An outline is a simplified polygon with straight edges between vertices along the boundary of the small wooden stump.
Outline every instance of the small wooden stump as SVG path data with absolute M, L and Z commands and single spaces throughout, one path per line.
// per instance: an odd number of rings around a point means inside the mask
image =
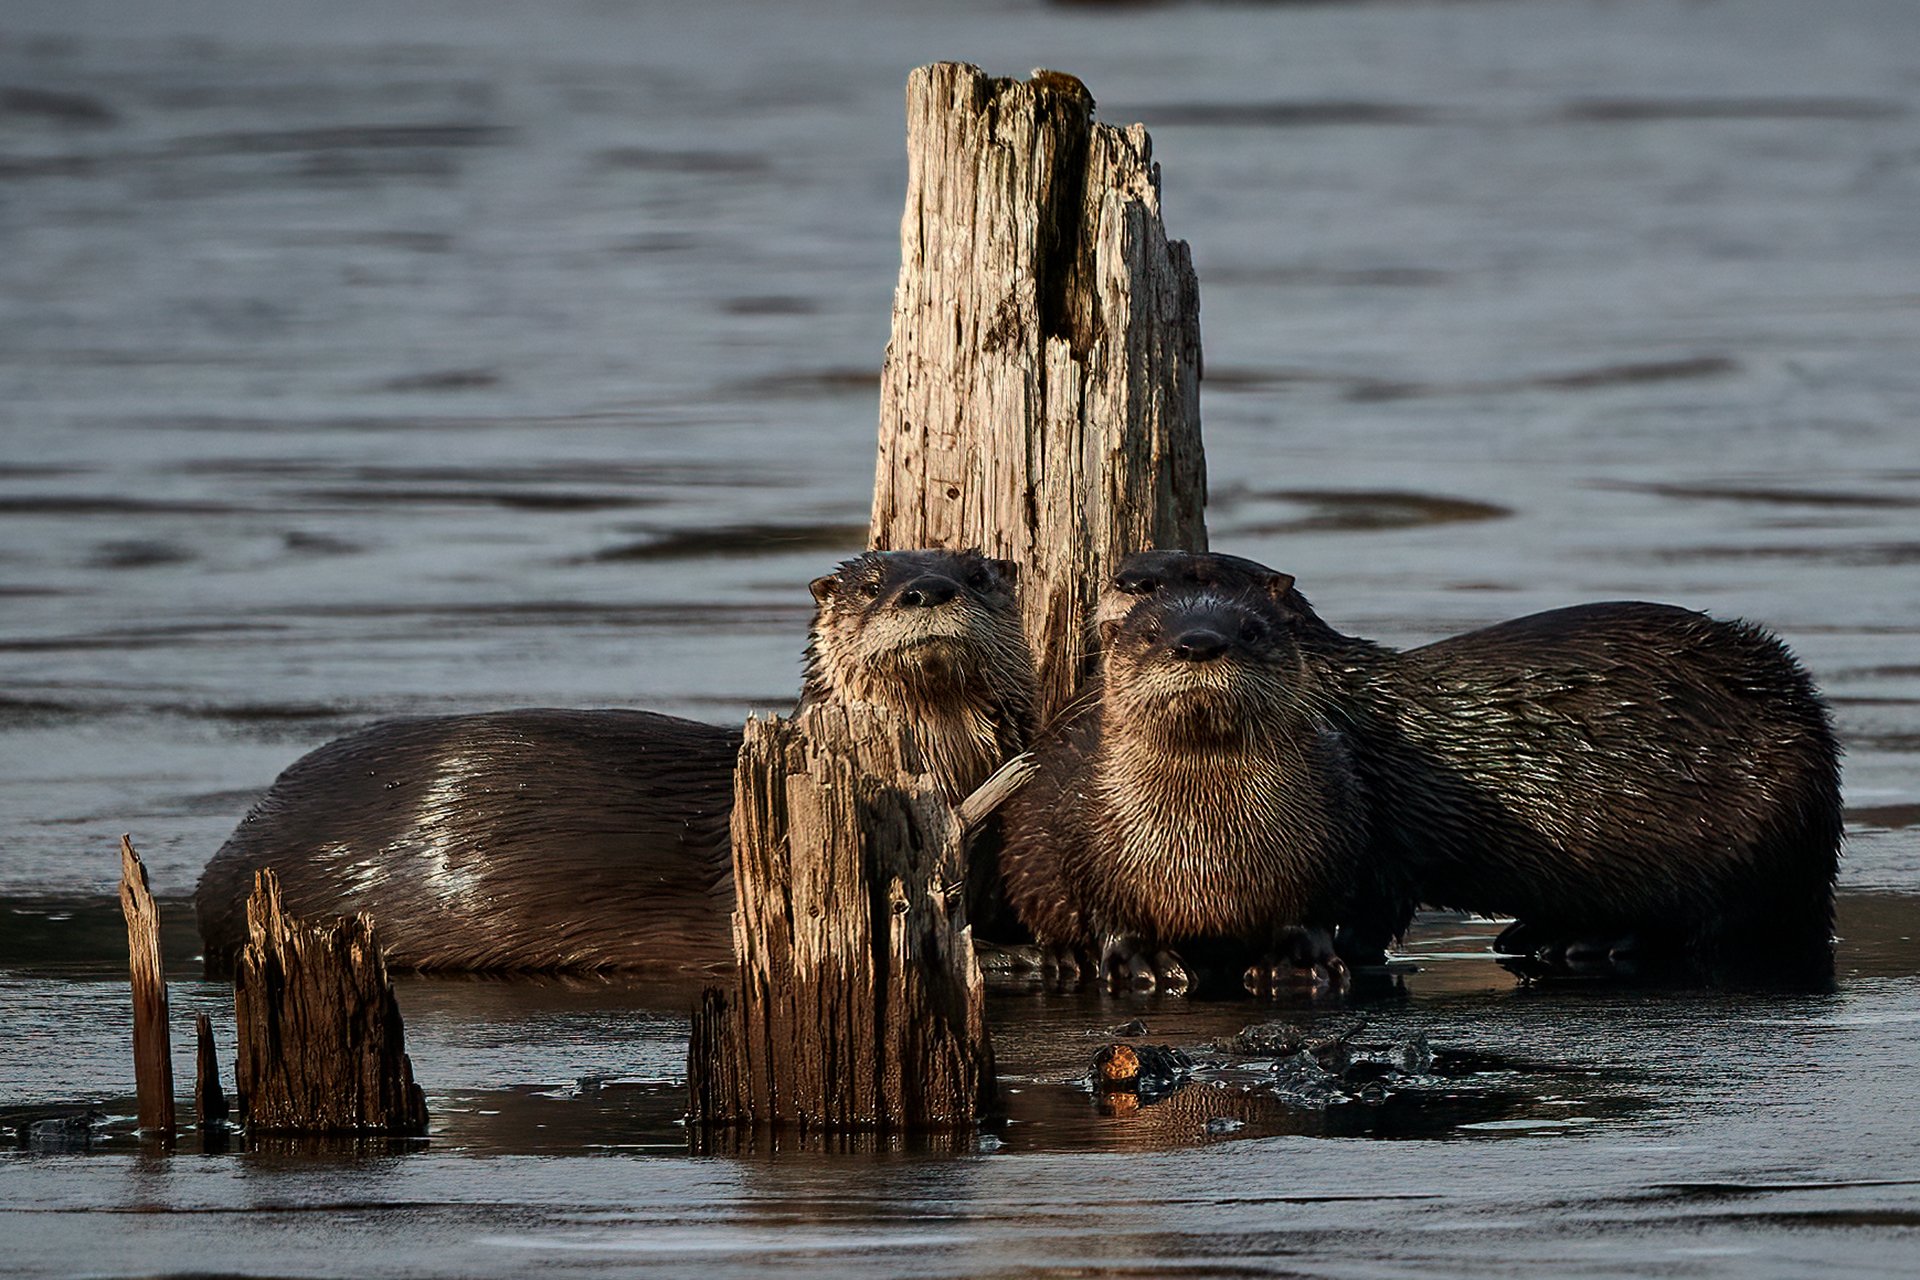
M 364 914 L 315 925 L 285 915 L 275 873 L 258 870 L 247 907 L 249 936 L 235 968 L 235 1002 L 238 1027 L 236 1093 L 250 1132 L 423 1134 L 428 1123 L 425 1103 L 404 1050 L 404 1028 L 369 917 Z
M 736 901 L 733 923 L 737 978 L 731 993 L 708 989 L 695 1016 L 689 1056 L 690 1121 L 699 1126 L 771 1125 L 818 1132 L 955 1130 L 971 1127 L 992 1097 L 992 1057 L 984 1017 L 984 986 L 966 922 L 961 822 L 917 759 L 900 720 L 879 708 L 817 705 L 791 719 L 750 720 L 738 760 L 732 824 Z
M 127 835 L 122 836 L 120 848 L 122 867 L 120 898 L 128 930 L 130 975 L 133 1005 L 133 1041 L 139 1130 L 172 1143 L 176 1121 L 168 1023 L 169 1007 L 162 961 L 158 910 L 150 891 L 145 868 Z
M 198 1127 L 205 1133 L 212 1125 L 226 1121 L 229 1115 L 229 1105 L 220 1080 L 219 1069 L 210 1018 L 204 1013 L 196 1016 L 196 1032 L 197 1042 L 195 1100 Z
M 1027 82 L 990 78 L 974 66 L 942 62 L 914 70 L 907 86 L 908 173 L 900 271 L 881 389 L 878 463 L 870 535 L 875 548 L 974 547 L 1020 563 L 1024 619 L 1038 677 L 1041 722 L 1072 700 L 1087 676 L 1091 650 L 1085 626 L 1102 582 L 1125 554 L 1157 546 L 1205 550 L 1205 470 L 1198 411 L 1201 364 L 1198 285 L 1186 244 L 1168 239 L 1161 216 L 1159 172 L 1145 128 L 1095 124 L 1091 94 L 1073 75 L 1039 71 Z

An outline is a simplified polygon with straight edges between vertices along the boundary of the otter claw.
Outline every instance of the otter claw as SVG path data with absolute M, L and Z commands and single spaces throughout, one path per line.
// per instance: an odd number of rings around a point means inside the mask
M 1517 921 L 1502 932 L 1492 946 L 1496 953 L 1532 961 L 1552 973 L 1575 975 L 1633 977 L 1639 970 L 1641 939 L 1635 934 L 1612 936 L 1549 936 L 1522 921 Z
M 1243 976 L 1243 985 L 1250 994 L 1271 998 L 1292 994 L 1316 995 L 1345 992 L 1351 986 L 1351 971 L 1337 956 L 1318 963 L 1302 965 L 1288 958 L 1268 957 L 1249 967 Z
M 1064 987 L 1078 987 L 1085 976 L 1079 953 L 1071 947 L 1057 946 L 1043 949 L 1041 963 L 1041 969 L 1044 976 Z
M 1167 991 L 1175 993 L 1185 993 L 1191 984 L 1191 978 L 1184 964 L 1176 953 L 1164 950 L 1155 954 L 1153 964 L 1159 975 L 1161 984 Z
M 1177 994 L 1185 992 L 1191 986 L 1191 977 L 1179 956 L 1172 951 L 1162 950 L 1150 953 L 1131 939 L 1112 939 L 1103 950 L 1098 971 L 1111 987 L 1118 989 L 1123 987 L 1142 992 L 1162 990 Z
M 1296 928 L 1283 931 L 1273 951 L 1248 968 L 1243 975 L 1243 985 L 1252 994 L 1270 997 L 1293 993 L 1313 995 L 1344 992 L 1351 986 L 1351 970 L 1335 949 L 1333 935 L 1322 929 Z

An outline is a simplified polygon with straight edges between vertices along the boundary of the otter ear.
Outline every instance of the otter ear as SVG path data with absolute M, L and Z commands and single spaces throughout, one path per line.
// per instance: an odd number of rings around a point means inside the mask
M 989 558 L 987 562 L 1010 586 L 1017 585 L 1019 577 L 1019 565 L 1011 559 L 1001 559 Z
M 809 585 L 810 591 L 815 600 L 820 603 L 825 603 L 833 595 L 837 582 L 837 575 L 829 574 L 813 579 Z
M 1268 577 L 1265 584 L 1270 597 L 1277 601 L 1281 601 L 1293 587 L 1296 580 L 1294 576 L 1283 572 L 1275 572 Z

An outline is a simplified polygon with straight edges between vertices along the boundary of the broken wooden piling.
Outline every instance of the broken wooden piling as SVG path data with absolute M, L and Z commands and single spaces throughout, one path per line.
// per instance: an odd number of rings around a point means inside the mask
M 258 871 L 247 907 L 248 939 L 239 956 L 234 979 L 237 1024 L 236 1098 L 250 1132 L 422 1134 L 428 1122 L 423 1094 L 413 1080 L 400 1014 L 369 916 L 362 914 L 315 925 L 285 914 L 277 878 L 271 870 Z
M 1152 546 L 1205 550 L 1205 473 L 1198 400 L 1201 369 L 1198 285 L 1186 244 L 1168 239 L 1160 212 L 1159 172 L 1145 128 L 1095 123 L 1092 97 L 1079 79 L 1057 72 L 1037 72 L 1026 82 L 992 78 L 968 64 L 941 63 L 914 70 L 907 88 L 908 174 L 900 272 L 881 390 L 878 462 L 870 534 L 875 548 L 973 547 L 1020 563 L 1024 618 L 1040 684 L 1037 707 L 1043 719 L 1070 701 L 1088 673 L 1087 622 L 1101 583 L 1120 557 Z
M 904 723 L 882 708 L 812 705 L 793 718 L 749 721 L 737 765 L 734 816 L 736 982 L 730 994 L 710 988 L 695 1016 L 689 1059 L 689 1119 L 698 1126 L 784 1126 L 812 1132 L 955 1130 L 972 1126 L 992 1094 L 991 1050 L 984 1021 L 984 987 L 966 921 L 962 822 L 915 753 Z
M 1145 130 L 1095 124 L 1091 94 L 1074 76 L 1041 71 L 1025 82 L 989 78 L 971 65 L 941 64 L 916 69 L 908 83 L 908 191 L 902 222 L 902 262 L 884 371 L 870 542 L 874 548 L 975 548 L 1019 563 L 1025 627 L 1040 684 L 1037 711 L 1043 719 L 1072 701 L 1091 674 L 1088 623 L 1100 586 L 1120 557 L 1148 547 L 1205 548 L 1205 469 L 1200 437 L 1198 287 L 1185 244 L 1167 239 L 1160 215 L 1159 175 Z M 690 1117 L 700 1126 L 766 1124 L 835 1129 L 964 1128 L 984 1107 L 993 1087 L 982 987 L 960 898 L 962 822 L 921 780 L 905 739 L 856 708 L 810 707 L 793 721 L 750 722 L 737 768 L 733 826 L 736 987 L 707 992 L 696 1014 L 689 1057 Z
M 127 834 L 122 836 L 120 845 L 122 872 L 119 894 L 128 932 L 130 978 L 133 1007 L 133 1042 L 139 1131 L 171 1144 L 174 1138 L 176 1121 L 169 1030 L 169 1006 L 161 952 L 158 909 L 151 894 L 145 868 Z

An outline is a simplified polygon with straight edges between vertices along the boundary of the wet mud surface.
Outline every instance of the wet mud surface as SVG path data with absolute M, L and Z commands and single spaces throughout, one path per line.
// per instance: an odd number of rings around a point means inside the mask
M 0 1274 L 456 1275 L 839 1272 L 849 1275 L 1909 1275 L 1920 1215 L 1920 523 L 1920 17 L 1899 0 L 1130 6 L 505 4 L 115 6 L 13 0 L 0 36 Z M 1336 626 L 1399 645 L 1582 599 L 1666 600 L 1774 625 L 1829 691 L 1848 752 L 1839 979 L 1829 992 L 1713 992 L 1519 980 L 1486 954 L 1497 923 L 1423 918 L 1394 969 L 1321 1006 L 992 989 L 1005 1114 L 977 1138 L 829 1152 L 787 1142 L 692 1156 L 679 1117 L 691 986 L 655 981 L 402 981 L 410 1050 L 435 1120 L 425 1143 L 157 1153 L 134 1140 L 116 838 L 132 831 L 166 907 L 177 1049 L 199 1010 L 231 1023 L 229 990 L 201 980 L 184 894 L 251 799 L 300 752 L 380 716 L 535 705 L 640 706 L 722 722 L 791 702 L 814 576 L 859 546 L 870 493 L 877 380 L 897 259 L 904 73 L 935 58 L 1070 69 L 1092 85 L 1102 118 L 1152 129 L 1170 231 L 1191 241 L 1201 283 L 1213 545 L 1285 567 Z M 1275 1017 L 1315 1035 L 1430 1044 L 1431 1067 L 1336 1103 L 1307 1078 L 1216 1046 Z M 1137 1106 L 1092 1092 L 1093 1055 L 1134 1021 L 1197 1063 L 1188 1086 Z

